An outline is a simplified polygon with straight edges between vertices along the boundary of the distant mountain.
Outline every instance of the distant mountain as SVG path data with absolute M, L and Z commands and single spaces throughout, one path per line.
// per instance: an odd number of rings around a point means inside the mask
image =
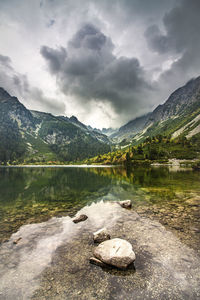
M 188 82 L 184 86 L 179 88 L 174 92 L 170 96 L 164 104 L 157 106 L 154 111 L 144 116 L 135 119 L 129 122 L 120 128 L 115 134 L 111 135 L 111 137 L 114 141 L 118 143 L 125 139 L 127 144 L 131 141 L 133 144 L 142 142 L 146 137 L 151 137 L 159 134 L 166 135 L 170 135 L 174 138 L 181 135 L 189 138 L 199 133 L 200 131 L 200 77 L 195 78 L 197 79 L 192 79 Z
M 106 134 L 103 134 L 102 131 L 99 130 L 95 128 L 94 130 L 91 126 L 87 126 L 80 122 L 77 118 L 78 117 L 73 116 L 69 118 L 69 121 L 82 129 L 87 132 L 88 132 L 88 134 L 99 140 L 99 141 L 104 143 L 109 144 L 111 143 Z
M 80 160 L 89 157 L 107 152 L 110 150 L 110 140 L 104 135 L 91 131 L 75 117 L 68 118 L 60 116 L 56 117 L 51 114 L 35 111 L 30 111 L 15 97 L 10 96 L 3 88 L 0 88 L 0 162 L 5 162 L 19 160 L 27 162 L 33 162 L 57 160 L 65 161 Z
M 94 131 L 107 136 L 108 137 L 109 137 L 113 134 L 118 131 L 118 129 L 110 128 L 104 128 L 100 129 L 96 128 L 92 128 L 89 124 L 87 127 L 90 131 Z
M 123 140 L 124 139 L 129 140 L 131 139 L 144 128 L 146 123 L 148 120 L 150 114 L 147 114 L 137 118 L 130 121 L 126 124 L 119 128 L 118 131 L 117 131 L 110 135 L 110 139 L 111 137 L 115 142 L 119 142 Z
M 112 128 L 102 128 L 101 132 L 109 137 L 110 137 L 115 134 L 118 130 L 119 129 L 114 128 L 116 129 Z

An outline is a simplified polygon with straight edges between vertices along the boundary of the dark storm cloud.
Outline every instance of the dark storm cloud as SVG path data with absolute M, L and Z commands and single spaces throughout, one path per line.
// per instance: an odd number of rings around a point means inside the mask
M 129 58 L 123 57 L 117 58 L 113 53 L 114 46 L 110 38 L 103 34 L 98 28 L 91 24 L 84 24 L 80 30 L 75 34 L 69 42 L 67 49 L 54 49 L 44 46 L 41 49 L 41 55 L 47 60 L 49 67 L 51 73 L 56 75 L 57 80 L 63 92 L 68 95 L 74 95 L 79 98 L 79 103 L 88 104 L 92 101 L 110 103 L 117 113 L 127 111 L 131 108 L 142 105 L 143 98 L 146 92 L 149 88 L 144 78 L 145 74 L 139 62 L 136 58 Z
M 148 41 L 151 47 L 156 51 L 160 53 L 171 51 L 174 51 L 178 53 L 183 52 L 188 48 L 196 48 L 196 43 L 199 44 L 200 42 L 199 36 L 200 26 L 200 20 L 199 16 L 200 10 L 200 0 L 193 0 L 189 1 L 187 0 L 183 0 L 180 5 L 172 9 L 170 12 L 166 13 L 163 19 L 164 27 L 166 33 L 162 32 L 157 25 L 153 25 L 147 29 L 145 34 Z
M 183 0 L 180 5 L 174 8 L 169 12 L 164 15 L 163 21 L 165 33 L 163 33 L 157 25 L 153 25 L 146 30 L 145 35 L 149 44 L 150 48 L 157 52 L 161 54 L 166 53 L 172 53 L 177 54 L 178 58 L 174 63 L 169 71 L 168 71 L 162 75 L 166 77 L 167 73 L 168 74 L 176 76 L 181 74 L 181 72 L 186 72 L 182 74 L 187 76 L 185 77 L 198 75 L 200 68 L 200 61 L 199 57 L 200 49 L 200 40 L 199 36 L 200 30 L 200 19 L 199 15 L 200 11 L 200 0 L 190 0 L 192 1 Z
M 99 50 L 100 51 L 105 45 L 108 40 L 105 35 L 101 33 L 98 29 L 91 24 L 86 24 L 77 32 L 69 43 L 69 45 L 73 47 L 74 48 L 79 48 L 83 47 L 87 49 L 95 50 Z M 111 49 L 113 47 L 111 42 L 109 39 L 109 45 Z
M 51 48 L 46 46 L 43 46 L 41 49 L 41 53 L 44 58 L 49 62 L 49 66 L 50 70 L 52 73 L 56 73 L 61 69 L 62 65 L 65 60 L 67 56 L 67 54 L 64 48 L 62 47 L 61 47 L 57 50 Z
M 171 44 L 170 39 L 168 39 L 167 35 L 163 35 L 163 34 L 158 26 L 154 24 L 154 25 L 149 26 L 147 30 L 145 32 L 145 36 L 151 49 L 162 54 L 163 53 L 165 53 L 171 50 L 171 47 L 174 52 L 174 50 Z

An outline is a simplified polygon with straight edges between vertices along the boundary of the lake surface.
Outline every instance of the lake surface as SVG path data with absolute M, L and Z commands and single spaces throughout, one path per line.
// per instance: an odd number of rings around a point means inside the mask
M 200 224 L 200 172 L 196 171 L 163 167 L 155 168 L 137 168 L 133 170 L 127 170 L 121 167 L 80 167 L 19 167 L 2 167 L 0 171 L 0 236 L 1 246 L 0 277 L 0 299 L 21 299 L 170 299 L 171 295 L 175 299 L 197 299 L 199 291 L 197 284 L 200 271 L 195 269 L 199 266 Z M 110 228 L 112 236 L 126 238 L 133 244 L 136 252 L 136 270 L 130 270 L 125 273 L 117 270 L 103 270 L 96 266 L 91 266 L 88 261 L 94 247 L 92 240 L 92 233 L 103 226 Z M 75 225 L 70 219 L 78 212 L 84 212 L 89 216 L 88 221 Z M 121 208 L 113 202 L 126 199 L 132 199 L 132 210 L 128 211 Z M 169 259 L 170 255 L 174 260 L 170 271 L 171 261 L 168 265 L 166 274 L 166 265 L 158 254 L 156 249 L 160 249 L 160 253 Z M 160 279 L 159 272 L 163 273 L 163 285 L 158 289 L 157 284 Z M 188 279 L 185 273 L 186 268 L 190 270 L 188 274 L 193 280 Z M 155 287 L 147 290 L 147 282 Z M 174 268 L 177 264 L 178 273 L 174 276 Z M 172 281 L 176 286 L 169 285 L 169 276 Z M 99 290 L 95 292 L 93 286 L 98 286 Z M 101 285 L 98 281 L 99 275 L 102 279 Z M 20 238 L 16 245 L 12 242 Z M 171 249 L 171 253 L 166 251 L 166 247 Z M 123 291 L 124 283 L 128 288 Z M 180 267 L 180 258 L 182 262 Z

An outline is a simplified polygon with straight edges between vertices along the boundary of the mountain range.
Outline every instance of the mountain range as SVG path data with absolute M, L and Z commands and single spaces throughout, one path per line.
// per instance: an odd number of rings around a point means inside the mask
M 2 162 L 15 161 L 31 163 L 37 162 L 56 161 L 72 161 L 81 160 L 85 158 L 104 153 L 110 151 L 110 140 L 103 134 L 87 127 L 83 124 L 75 117 L 68 118 L 63 116 L 53 116 L 52 114 L 41 112 L 28 110 L 17 98 L 10 95 L 2 88 L 0 88 L 0 161 Z
M 144 141 L 147 137 L 162 135 L 175 139 L 178 137 L 183 136 L 189 139 L 194 136 L 200 139 L 200 77 L 191 80 L 171 94 L 165 103 L 156 107 L 154 111 L 138 118 L 132 120 L 118 129 L 104 128 L 101 130 L 86 125 L 82 123 L 74 116 L 69 118 L 65 116 L 54 116 L 51 114 L 27 109 L 17 98 L 10 95 L 2 88 L 0 88 L 0 162 L 21 162 L 25 163 L 46 162 L 58 161 L 63 162 L 78 161 L 98 155 L 106 153 L 111 150 L 112 145 L 137 145 Z

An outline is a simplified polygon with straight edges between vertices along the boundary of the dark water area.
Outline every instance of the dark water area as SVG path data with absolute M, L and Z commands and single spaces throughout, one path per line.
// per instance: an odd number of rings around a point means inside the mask
M 189 169 L 161 167 L 138 168 L 130 170 L 120 167 L 94 167 L 90 168 L 68 167 L 44 167 L 10 167 L 0 168 L 0 299 L 80 299 L 197 299 L 200 295 L 199 285 L 200 275 L 199 247 L 200 243 L 200 172 Z M 94 248 L 92 233 L 105 226 L 110 230 L 112 237 L 120 237 L 130 241 L 136 253 L 135 268 L 122 272 L 111 268 L 105 269 L 89 264 L 89 259 Z M 77 225 L 73 223 L 71 218 L 78 212 L 88 214 L 88 220 Z M 132 210 L 124 210 L 114 201 L 130 199 L 132 203 Z M 12 242 L 19 240 L 17 244 Z

